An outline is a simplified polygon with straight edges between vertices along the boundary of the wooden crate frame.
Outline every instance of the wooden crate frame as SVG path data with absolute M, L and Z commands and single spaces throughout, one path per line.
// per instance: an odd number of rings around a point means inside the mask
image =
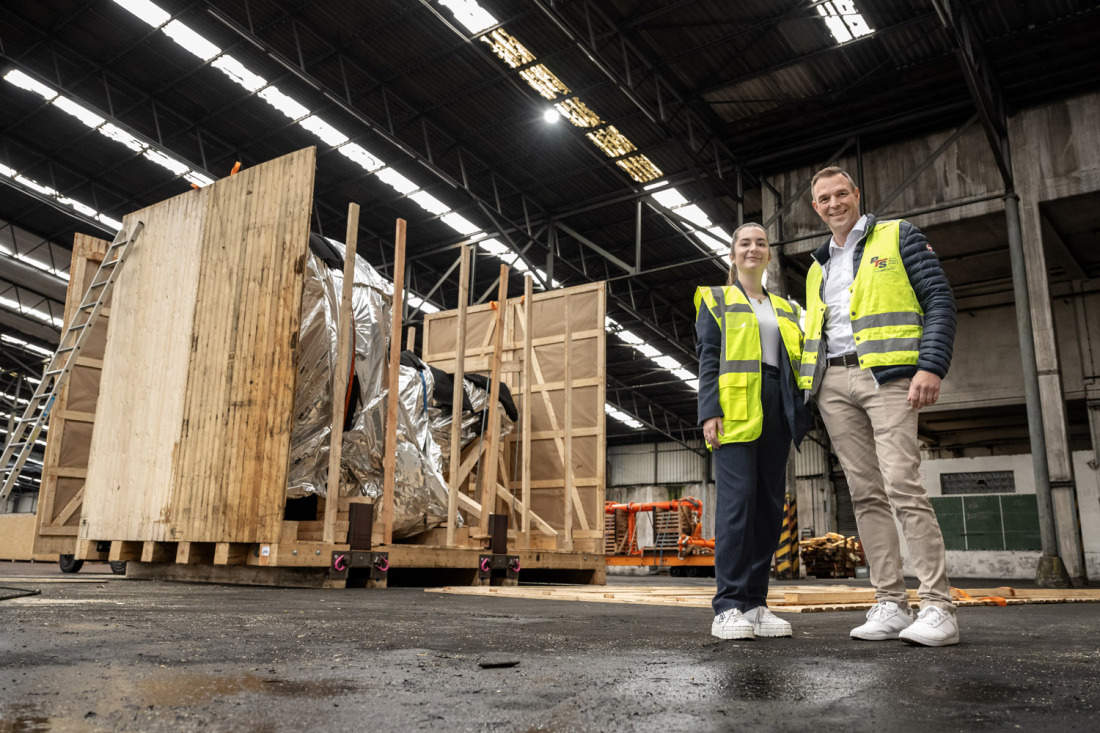
M 516 402 L 522 417 L 497 453 L 497 474 L 501 477 L 489 511 L 514 515 L 509 534 L 510 547 L 603 553 L 603 511 L 606 483 L 606 417 L 604 409 L 606 388 L 606 285 L 601 282 L 534 294 L 530 297 L 530 336 L 527 331 L 527 297 L 509 298 L 502 313 L 494 302 L 466 309 L 464 371 L 491 374 L 495 366 Z M 468 446 L 458 471 L 449 480 L 450 487 L 468 498 L 461 504 L 471 540 L 485 537 L 483 486 L 473 489 L 473 467 L 479 455 L 493 449 L 491 439 Z M 425 315 L 423 361 L 452 374 L 457 366 L 455 350 L 460 317 L 458 310 Z M 498 354 L 493 346 L 498 323 L 503 323 L 503 340 Z M 528 416 L 531 422 L 525 437 L 523 427 Z M 478 509 L 475 515 L 469 509 L 472 503 Z M 525 358 L 530 348 L 530 364 Z
M 35 554 L 73 554 L 81 516 L 91 441 L 91 429 L 94 423 L 110 314 L 110 300 L 103 308 L 88 340 L 70 375 L 69 381 L 59 394 L 50 414 L 33 545 Z M 63 321 L 66 329 L 106 254 L 111 242 L 78 233 L 75 237 Z

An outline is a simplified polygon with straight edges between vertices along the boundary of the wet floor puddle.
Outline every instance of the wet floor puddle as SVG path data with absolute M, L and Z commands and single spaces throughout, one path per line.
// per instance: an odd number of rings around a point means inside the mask
M 235 676 L 190 674 L 166 676 L 148 680 L 138 685 L 136 691 L 146 705 L 172 707 L 198 705 L 216 698 L 232 696 L 245 693 L 269 694 L 281 697 L 297 697 L 318 698 L 331 697 L 354 690 L 355 686 L 340 680 L 298 681 L 264 677 L 248 673 Z

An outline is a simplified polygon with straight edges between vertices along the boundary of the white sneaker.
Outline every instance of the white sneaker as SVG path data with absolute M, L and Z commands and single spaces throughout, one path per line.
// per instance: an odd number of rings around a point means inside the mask
M 875 641 L 895 639 L 899 638 L 899 633 L 913 623 L 913 618 L 909 609 L 900 607 L 895 601 L 883 601 L 875 604 L 866 614 L 867 622 L 851 631 L 850 638 Z
M 938 647 L 959 644 L 959 630 L 955 615 L 934 606 L 928 606 L 921 610 L 916 621 L 899 633 L 899 638 L 909 644 Z
M 744 617 L 752 623 L 755 636 L 760 637 L 792 637 L 792 628 L 790 623 L 776 616 L 765 606 L 759 606 L 744 613 Z
M 730 609 L 715 616 L 712 625 L 711 634 L 721 639 L 754 639 L 754 624 L 746 619 L 742 612 L 736 609 Z

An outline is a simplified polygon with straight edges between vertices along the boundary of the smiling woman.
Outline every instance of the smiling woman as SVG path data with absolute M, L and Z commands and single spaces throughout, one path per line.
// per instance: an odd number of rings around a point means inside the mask
M 799 443 L 810 421 L 803 402 L 798 395 L 795 381 L 803 344 L 798 305 L 766 292 L 762 280 L 770 259 L 769 241 L 762 225 L 747 222 L 735 231 L 727 284 L 723 287 L 699 287 L 695 295 L 697 343 L 699 366 L 698 415 L 707 445 L 715 454 L 717 500 L 715 521 L 717 590 L 712 603 L 715 615 L 710 633 L 721 639 L 791 636 L 790 624 L 772 614 L 766 606 L 770 561 L 778 542 L 785 495 L 785 473 L 791 442 Z

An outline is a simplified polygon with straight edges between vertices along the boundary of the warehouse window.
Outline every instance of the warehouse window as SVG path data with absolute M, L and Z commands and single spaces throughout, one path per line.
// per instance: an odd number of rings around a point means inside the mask
M 1032 494 L 1022 495 L 953 496 L 931 498 L 948 550 L 1011 550 L 1018 551 L 1042 549 L 1038 521 L 1036 496 Z
M 1013 471 L 990 471 L 986 472 L 970 472 L 944 473 L 940 475 L 941 494 L 946 495 L 985 494 L 1009 494 L 1016 493 Z

